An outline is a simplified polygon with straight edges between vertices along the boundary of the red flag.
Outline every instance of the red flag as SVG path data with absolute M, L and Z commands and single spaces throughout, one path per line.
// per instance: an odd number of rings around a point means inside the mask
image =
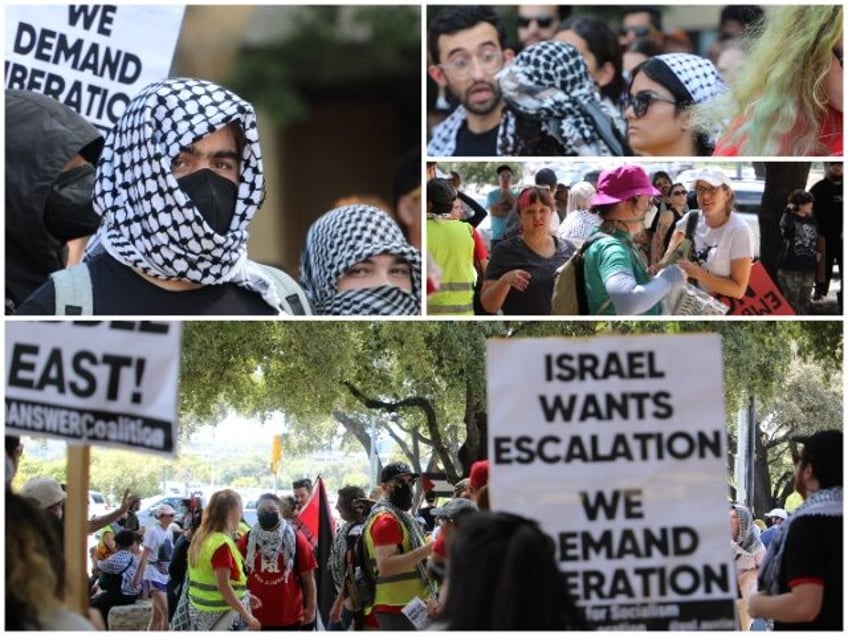
M 336 595 L 334 586 L 328 565 L 333 538 L 335 531 L 335 521 L 330 506 L 323 481 L 319 474 L 316 479 L 313 491 L 298 515 L 300 522 L 300 529 L 309 541 L 315 551 L 318 568 L 315 574 L 317 588 L 318 608 L 324 626 L 329 624 L 329 613 Z

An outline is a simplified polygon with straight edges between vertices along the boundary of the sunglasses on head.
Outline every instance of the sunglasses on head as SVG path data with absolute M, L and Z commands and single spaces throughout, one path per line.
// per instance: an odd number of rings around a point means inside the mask
M 648 109 L 653 102 L 663 102 L 677 105 L 677 101 L 673 99 L 664 98 L 650 91 L 640 91 L 638 94 L 629 96 L 628 100 L 629 104 L 633 109 L 634 113 L 637 118 L 641 118 L 646 114 Z
M 647 37 L 650 33 L 650 28 L 646 26 L 641 25 L 639 26 L 632 26 L 626 27 L 622 26 L 619 31 L 619 36 L 625 36 L 631 32 L 635 34 L 637 38 L 642 38 Z
M 554 18 L 550 16 L 536 16 L 530 17 L 518 16 L 517 19 L 518 26 L 521 28 L 528 28 L 532 22 L 536 22 L 539 28 L 548 28 L 553 24 Z

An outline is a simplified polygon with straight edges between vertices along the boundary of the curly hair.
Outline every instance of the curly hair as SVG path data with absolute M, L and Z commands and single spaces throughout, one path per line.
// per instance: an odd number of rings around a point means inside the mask
M 64 571 L 63 548 L 55 522 L 41 509 L 26 499 L 7 490 L 5 496 L 6 529 L 5 550 L 6 630 L 22 630 L 43 629 L 38 617 L 61 606 L 61 599 L 64 594 Z
M 781 7 L 773 16 L 751 32 L 749 57 L 733 82 L 729 93 L 712 105 L 706 105 L 700 110 L 703 117 L 729 127 L 726 142 L 736 145 L 741 144 L 741 155 L 765 155 L 806 156 L 827 154 L 817 139 L 828 110 L 825 82 L 833 61 L 833 49 L 842 35 L 843 9 L 841 5 L 797 5 Z

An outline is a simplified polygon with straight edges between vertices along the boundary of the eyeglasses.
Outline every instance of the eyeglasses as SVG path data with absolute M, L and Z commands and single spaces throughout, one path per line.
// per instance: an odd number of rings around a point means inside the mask
M 553 24 L 554 20 L 553 16 L 531 16 L 533 17 L 517 16 L 517 23 L 520 28 L 525 28 L 529 27 L 531 23 L 535 22 L 538 26 L 538 27 L 543 29 L 548 28 Z
M 628 106 L 632 107 L 636 118 L 641 118 L 646 114 L 648 109 L 653 102 L 663 102 L 677 105 L 677 100 L 664 98 L 650 91 L 641 91 L 634 96 L 628 96 Z
M 501 68 L 503 60 L 503 54 L 501 50 L 493 47 L 482 49 L 477 55 L 459 54 L 454 55 L 449 61 L 438 66 L 453 76 L 455 79 L 460 80 L 468 78 L 471 74 L 475 60 L 481 69 L 487 73 L 493 73 Z
M 676 190 L 678 191 L 673 191 L 671 192 L 671 196 L 679 196 L 686 195 L 687 193 L 687 191 L 683 190 Z
M 835 56 L 841 68 L 842 66 L 843 68 L 843 58 L 844 50 L 840 49 L 834 47 L 832 50 L 833 55 Z
M 697 197 L 705 194 L 710 195 L 715 193 L 720 187 L 705 185 L 699 185 L 701 186 L 696 186 L 695 190 Z
M 642 25 L 638 26 L 630 26 L 628 27 L 622 26 L 619 31 L 619 36 L 625 36 L 631 32 L 635 34 L 637 38 L 643 38 L 648 36 L 651 32 L 649 27 Z

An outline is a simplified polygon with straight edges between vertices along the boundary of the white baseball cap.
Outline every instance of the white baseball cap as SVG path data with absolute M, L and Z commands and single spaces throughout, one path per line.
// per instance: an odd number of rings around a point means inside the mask
M 775 508 L 766 513 L 764 517 L 777 517 L 786 520 L 787 518 L 787 514 L 785 510 L 781 508 Z
M 44 476 L 42 477 L 35 477 L 26 482 L 19 494 L 23 497 L 35 500 L 41 508 L 46 509 L 65 500 L 67 495 L 59 483 L 54 478 Z
M 703 168 L 697 171 L 691 178 L 692 188 L 699 181 L 703 181 L 715 187 L 722 185 L 731 185 L 729 180 L 725 172 L 719 168 L 712 167 L 710 168 Z
M 166 503 L 161 503 L 156 509 L 154 515 L 155 518 L 158 519 L 163 515 L 175 515 L 176 513 L 175 509 L 170 505 Z

